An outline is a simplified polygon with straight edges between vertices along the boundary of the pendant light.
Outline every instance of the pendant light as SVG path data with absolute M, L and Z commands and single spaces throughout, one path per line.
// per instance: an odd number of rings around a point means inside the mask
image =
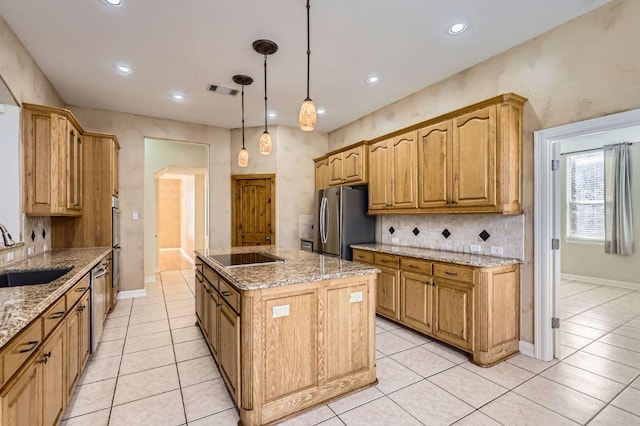
M 270 40 L 261 39 L 253 42 L 253 47 L 255 51 L 263 55 L 264 55 L 264 85 L 265 89 L 264 94 L 264 100 L 265 108 L 264 113 L 265 127 L 259 141 L 259 153 L 265 155 L 270 155 L 272 150 L 272 143 L 270 135 L 267 128 L 267 56 L 274 53 L 279 49 L 276 43 Z
M 247 167 L 249 159 L 249 153 L 245 146 L 245 130 L 244 107 L 244 86 L 252 84 L 253 80 L 252 78 L 246 75 L 233 75 L 233 81 L 238 84 L 242 86 L 241 96 L 242 114 L 242 148 L 239 152 L 238 157 L 238 167 Z
M 299 117 L 299 124 L 302 131 L 311 131 L 315 128 L 317 119 L 316 108 L 310 97 L 309 92 L 310 68 L 310 11 L 310 2 L 307 0 L 306 4 L 307 12 L 307 95 L 301 106 Z

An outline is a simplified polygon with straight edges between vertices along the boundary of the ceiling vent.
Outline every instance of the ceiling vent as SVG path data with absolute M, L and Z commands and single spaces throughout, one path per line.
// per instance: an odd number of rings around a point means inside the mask
M 226 87 L 213 84 L 210 84 L 208 88 L 209 91 L 219 94 L 233 96 L 237 95 L 238 91 L 237 89 L 234 89 Z

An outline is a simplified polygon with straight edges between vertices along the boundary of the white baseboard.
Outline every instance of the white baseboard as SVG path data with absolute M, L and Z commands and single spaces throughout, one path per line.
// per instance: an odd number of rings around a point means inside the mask
M 560 278 L 564 280 L 579 281 L 594 284 L 604 285 L 609 286 L 629 289 L 636 290 L 640 290 L 640 283 L 636 283 L 605 279 L 601 278 L 584 276 L 569 274 L 562 273 Z
M 154 275 L 152 276 L 147 276 L 144 278 L 144 282 L 147 283 L 155 283 L 156 281 L 156 276 Z
M 194 265 L 194 260 L 192 256 L 188 255 L 186 251 L 184 249 L 180 248 L 180 251 L 183 256 L 192 264 L 190 265 Z
M 125 299 L 139 297 L 145 297 L 147 294 L 145 289 L 138 289 L 140 290 L 120 291 L 117 296 L 117 299 Z
M 173 251 L 177 251 L 180 250 L 180 247 L 172 247 L 168 248 L 159 248 L 158 250 L 161 252 Z
M 535 355 L 534 344 L 527 342 L 523 341 L 519 341 L 519 350 L 522 354 L 530 357 L 535 358 Z

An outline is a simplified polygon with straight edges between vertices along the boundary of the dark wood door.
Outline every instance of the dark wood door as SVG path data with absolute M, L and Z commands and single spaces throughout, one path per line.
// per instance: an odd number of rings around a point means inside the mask
M 232 188 L 234 192 L 233 218 L 232 222 L 233 246 L 241 246 L 270 245 L 275 243 L 275 229 L 274 204 L 273 200 L 275 196 L 274 189 L 275 175 L 249 175 L 232 177 Z

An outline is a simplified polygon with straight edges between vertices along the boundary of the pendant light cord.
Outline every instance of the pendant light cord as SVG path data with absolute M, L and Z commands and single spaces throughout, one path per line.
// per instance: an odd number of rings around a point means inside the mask
M 241 100 L 242 110 L 242 146 L 244 150 L 245 148 L 245 126 L 244 107 L 244 85 L 242 85 L 241 96 L 242 102 Z
M 265 132 L 267 132 L 267 80 L 267 55 L 265 55 L 264 64 L 264 80 L 265 94 L 264 98 L 265 104 L 264 118 L 265 122 Z
M 306 9 L 307 7 L 307 62 L 307 99 L 310 99 L 309 93 L 310 91 L 309 87 L 310 73 L 310 53 L 311 55 L 310 48 L 310 2 L 311 1 L 307 0 Z

